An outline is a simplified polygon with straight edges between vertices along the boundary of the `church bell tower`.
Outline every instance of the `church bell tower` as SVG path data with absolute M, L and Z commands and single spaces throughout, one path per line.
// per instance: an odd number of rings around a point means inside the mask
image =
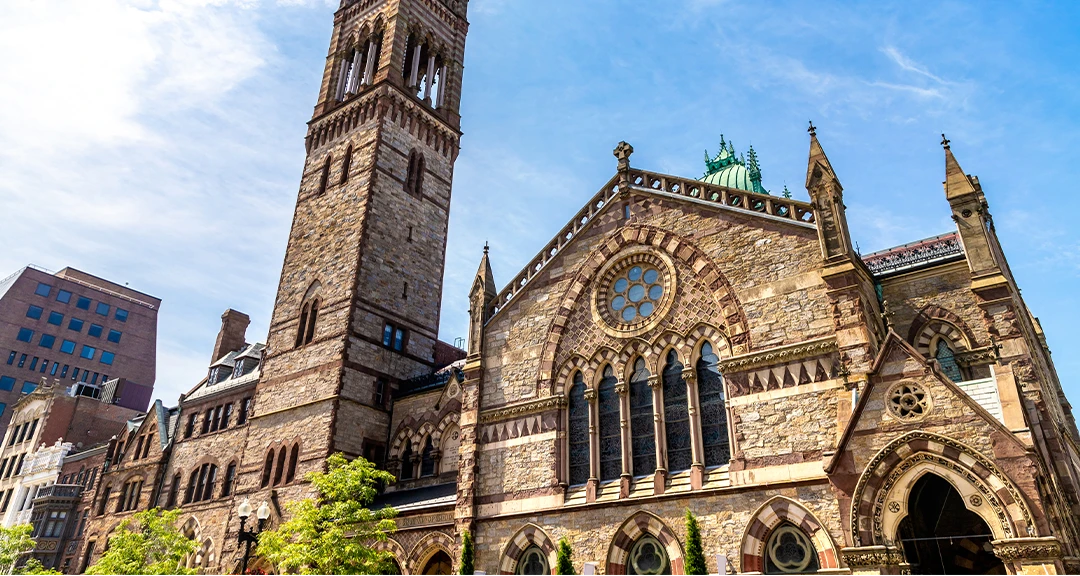
M 268 337 L 268 343 L 244 457 L 244 488 L 255 491 L 274 487 L 264 470 L 283 446 L 300 445 L 296 477 L 321 468 L 328 454 L 339 452 L 380 462 L 385 457 L 391 390 L 407 378 L 430 373 L 435 361 L 453 169 L 459 148 L 459 104 L 467 21 L 465 0 L 343 0 L 333 19 L 333 30 L 318 99 L 306 133 L 306 158 Z

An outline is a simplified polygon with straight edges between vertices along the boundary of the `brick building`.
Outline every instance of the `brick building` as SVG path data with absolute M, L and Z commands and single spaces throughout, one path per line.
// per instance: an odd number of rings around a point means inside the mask
M 257 377 L 235 368 L 250 349 L 239 335 L 247 321 L 226 313 L 207 379 L 182 399 L 178 421 L 189 430 L 174 446 L 155 502 L 175 502 L 183 490 L 186 527 L 203 545 L 192 563 L 212 572 L 238 569 L 235 508 L 240 499 L 270 502 L 277 523 L 287 502 L 312 494 L 302 478 L 336 452 L 372 458 L 399 477 L 377 502 L 399 509 L 398 530 L 385 545 L 403 573 L 449 573 L 457 560 L 462 529 L 476 535 L 476 569 L 491 573 L 551 573 L 557 541 L 565 536 L 574 549 L 575 569 L 592 562 L 601 574 L 683 573 L 685 537 L 682 515 L 688 507 L 699 519 L 710 571 L 722 554 L 736 571 L 755 573 L 1056 573 L 1080 571 L 1080 437 L 1038 322 L 1024 303 L 997 238 L 987 196 L 944 141 L 944 198 L 937 209 L 952 214 L 957 230 L 868 256 L 855 252 L 846 217 L 844 191 L 811 125 L 806 183 L 811 203 L 768 193 L 753 149 L 744 158 L 725 142 L 700 179 L 662 174 L 631 166 L 632 146 L 619 143 L 615 172 L 522 271 L 498 289 L 487 249 L 469 294 L 450 296 L 471 312 L 467 357 L 437 340 L 450 191 L 460 134 L 459 102 L 468 3 L 458 0 L 344 0 L 336 14 L 320 94 L 308 132 L 306 161 L 267 343 Z M 87 559 L 119 518 L 107 510 L 87 531 Z M 225 414 L 254 391 L 246 423 L 234 429 Z M 218 488 L 222 468 L 236 462 L 235 486 Z
M 66 268 L 54 274 L 29 265 L 0 282 L 0 434 L 6 427 L 11 415 L 7 410 L 23 394 L 33 390 L 42 377 L 67 383 L 84 383 L 111 398 L 112 403 L 145 412 L 151 398 L 156 376 L 157 314 L 161 303 L 159 299 L 72 268 Z

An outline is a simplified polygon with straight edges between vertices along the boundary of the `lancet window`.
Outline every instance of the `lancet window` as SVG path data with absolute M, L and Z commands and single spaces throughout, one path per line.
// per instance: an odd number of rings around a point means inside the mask
M 689 402 L 687 386 L 682 374 L 684 366 L 679 360 L 675 350 L 670 350 L 667 356 L 663 376 L 663 396 L 668 465 L 668 470 L 674 472 L 689 469 L 693 462 L 689 413 Z
M 320 298 L 312 298 L 311 300 L 303 304 L 301 308 L 301 312 L 296 337 L 295 346 L 299 347 L 309 343 L 313 340 L 314 334 L 319 312 L 320 302 Z
M 634 475 L 639 476 L 653 473 L 656 469 L 655 435 L 652 392 L 649 380 L 651 376 L 643 358 L 638 358 L 635 363 L 629 386 L 631 431 L 632 469 Z
M 421 466 L 420 477 L 431 476 L 435 474 L 434 448 L 430 434 L 426 439 L 421 454 Z
M 425 168 L 425 158 L 423 154 L 415 149 L 410 152 L 409 163 L 405 183 L 405 191 L 411 195 L 419 197 L 422 193 Z
M 399 480 L 409 480 L 413 478 L 412 448 L 411 447 L 411 442 L 407 441 L 401 455 L 401 468 L 399 476 Z
M 429 39 L 420 39 L 417 33 L 411 33 L 407 40 L 402 77 L 406 86 L 416 97 L 420 98 L 434 108 L 440 108 L 445 104 L 447 68 L 445 59 L 436 52 Z
M 600 479 L 604 481 L 618 479 L 622 472 L 622 458 L 620 417 L 620 400 L 616 388 L 618 380 L 613 371 L 612 367 L 608 364 L 602 372 L 602 379 L 598 387 L 598 395 L 600 434 L 599 442 L 600 448 Z
M 569 397 L 568 420 L 570 485 L 577 485 L 586 483 L 590 476 L 590 449 L 588 420 L 589 416 L 589 405 L 585 395 L 586 388 L 582 374 L 579 370 L 574 375 Z
M 702 345 L 701 356 L 697 364 L 697 381 L 701 420 L 702 440 L 704 451 L 704 463 L 706 467 L 726 464 L 730 459 L 730 446 L 728 434 L 727 414 L 725 404 L 723 380 L 718 368 L 719 359 L 710 343 L 706 342 Z
M 355 45 L 350 46 L 341 52 L 335 95 L 336 101 L 342 101 L 349 95 L 358 93 L 363 86 L 372 85 L 382 46 L 382 32 L 378 31 Z

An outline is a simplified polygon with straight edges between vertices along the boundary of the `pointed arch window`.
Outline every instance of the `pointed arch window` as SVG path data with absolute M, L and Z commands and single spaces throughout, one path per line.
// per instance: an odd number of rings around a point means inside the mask
M 328 186 L 332 159 L 332 155 L 328 155 L 323 165 L 320 176 L 318 192 L 320 194 L 324 194 Z
M 399 477 L 400 480 L 410 480 L 413 478 L 412 451 L 411 443 L 407 439 L 401 455 L 401 469 Z
M 289 483 L 293 481 L 295 477 L 296 469 L 298 464 L 299 450 L 299 445 L 297 444 L 292 447 L 289 458 L 287 471 L 285 477 L 285 482 Z
M 269 450 L 267 454 L 264 464 L 260 486 L 265 487 L 269 486 L 272 472 L 275 454 L 273 450 Z
M 421 455 L 421 465 L 420 476 L 422 477 L 434 475 L 435 468 L 434 453 L 434 448 L 430 434 L 426 439 L 424 445 Z
M 301 306 L 301 313 L 296 336 L 295 347 L 299 347 L 308 344 L 313 340 L 320 307 L 320 298 L 315 298 Z
M 353 153 L 352 145 L 349 145 L 346 150 L 342 162 L 342 166 L 339 184 L 344 184 L 348 181 Z
M 639 357 L 635 362 L 634 369 L 629 386 L 630 400 L 632 465 L 633 475 L 638 476 L 652 474 L 656 469 L 656 456 L 653 399 L 652 392 L 649 382 L 651 374 L 647 368 L 644 359 Z
M 276 486 L 280 484 L 284 476 L 286 460 L 286 448 L 282 447 L 278 452 L 277 462 L 275 468 L 273 483 Z
M 954 352 L 944 338 L 938 338 L 934 353 L 935 357 L 943 373 L 954 382 L 960 382 L 964 380 L 964 377 L 955 356 Z
M 578 485 L 586 483 L 590 476 L 590 449 L 588 420 L 589 405 L 585 397 L 585 385 L 582 374 L 579 370 L 574 374 L 569 396 L 568 418 L 569 458 L 569 485 Z
M 719 360 L 711 343 L 707 342 L 702 345 L 701 356 L 696 366 L 704 458 L 706 467 L 719 466 L 727 463 L 730 459 L 730 446 L 728 433 L 727 414 L 725 404 L 723 380 L 718 367 Z
M 405 184 L 405 191 L 410 194 L 418 197 L 422 194 L 423 182 L 425 170 L 425 158 L 423 154 L 415 149 L 410 152 L 409 162 Z
M 603 481 L 618 479 L 622 472 L 622 453 L 620 415 L 620 400 L 616 387 L 618 380 L 615 376 L 612 368 L 609 364 L 602 372 L 602 379 L 598 388 L 599 421 L 600 435 L 599 441 L 600 447 L 600 478 Z
M 663 377 L 663 397 L 665 420 L 665 433 L 667 448 L 668 470 L 674 472 L 689 469 L 693 462 L 688 404 L 688 395 L 687 386 L 682 374 L 684 367 L 674 349 L 667 354 Z

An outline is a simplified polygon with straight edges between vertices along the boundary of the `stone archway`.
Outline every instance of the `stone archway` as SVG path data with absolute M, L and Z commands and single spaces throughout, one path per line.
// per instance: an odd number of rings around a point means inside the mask
M 421 565 L 419 574 L 430 575 L 448 575 L 453 573 L 453 561 L 449 554 L 444 550 L 438 549 L 431 554 Z
M 644 537 L 652 538 L 664 548 L 671 574 L 684 574 L 684 558 L 681 543 L 668 526 L 658 517 L 648 512 L 639 511 L 627 519 L 615 533 L 607 555 L 607 564 L 605 573 L 611 575 L 619 575 L 631 573 L 628 566 L 629 558 L 633 548 Z
M 501 574 L 518 574 L 518 565 L 523 553 L 531 547 L 539 548 L 546 557 L 549 569 L 554 569 L 556 565 L 556 549 L 554 543 L 543 529 L 534 524 L 528 524 L 517 532 L 514 536 L 506 545 L 501 556 L 499 569 Z
M 775 529 L 785 524 L 794 526 L 802 531 L 811 541 L 817 554 L 817 564 L 822 569 L 839 569 L 838 551 L 833 539 L 817 518 L 798 502 L 781 496 L 776 496 L 765 503 L 755 512 L 743 535 L 740 551 L 741 572 L 764 572 L 766 567 L 765 552 L 766 542 Z

